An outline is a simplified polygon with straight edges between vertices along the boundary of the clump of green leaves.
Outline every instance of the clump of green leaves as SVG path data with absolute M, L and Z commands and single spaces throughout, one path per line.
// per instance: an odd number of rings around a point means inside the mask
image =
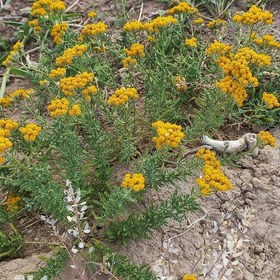
M 126 220 L 111 223 L 106 233 L 107 238 L 111 241 L 115 241 L 127 244 L 128 241 L 133 238 L 147 238 L 153 230 L 158 230 L 162 228 L 166 223 L 168 219 L 173 219 L 180 222 L 185 218 L 188 212 L 194 212 L 199 209 L 199 207 L 196 201 L 197 197 L 196 195 L 182 195 L 175 192 L 172 196 L 170 200 L 166 201 L 162 201 L 159 205 L 153 205 L 151 206 L 141 214 L 135 213 L 130 214 Z
M 51 279 L 54 277 L 59 276 L 62 270 L 65 263 L 69 256 L 66 250 L 60 250 L 55 254 L 47 261 L 46 265 L 38 269 L 33 275 L 33 279 L 36 280 L 41 280 L 44 276 L 48 278 L 46 279 Z

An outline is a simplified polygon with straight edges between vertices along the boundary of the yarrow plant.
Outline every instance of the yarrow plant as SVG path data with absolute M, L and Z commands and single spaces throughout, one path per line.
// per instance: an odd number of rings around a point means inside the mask
M 127 244 L 132 239 L 149 238 L 154 231 L 162 229 L 170 219 L 181 223 L 189 213 L 199 210 L 198 199 L 217 192 L 231 191 L 234 187 L 223 171 L 218 154 L 205 148 L 199 149 L 199 140 L 202 135 L 215 132 L 225 124 L 232 125 L 237 122 L 250 129 L 252 124 L 261 124 L 271 127 L 279 122 L 279 76 L 277 70 L 280 62 L 275 59 L 280 44 L 267 28 L 272 22 L 273 14 L 254 5 L 246 12 L 239 12 L 232 17 L 208 21 L 200 14 L 198 9 L 186 2 L 180 2 L 170 6 L 166 12 L 149 20 L 131 20 L 123 21 L 126 14 L 114 23 L 119 28 L 112 28 L 112 24 L 102 21 L 98 11 L 87 11 L 81 25 L 70 23 L 79 14 L 72 14 L 64 1 L 36 0 L 32 5 L 24 39 L 12 45 L 10 53 L 1 61 L 5 71 L 0 92 L 1 117 L 0 122 L 0 190 L 5 193 L 4 206 L 0 211 L 13 227 L 19 214 L 40 213 L 59 240 L 58 253 L 33 277 L 57 275 L 67 257 L 71 259 L 73 268 L 81 279 L 93 279 L 97 273 L 106 274 L 115 279 L 127 279 L 156 280 L 159 275 L 148 267 L 139 267 L 123 256 L 114 251 L 115 243 Z M 3 258 L 14 256 L 23 249 L 24 243 L 14 226 L 12 239 L 9 230 L 1 235 L 6 243 Z M 28 78 L 30 86 L 9 91 L 6 86 L 10 74 L 23 75 Z M 194 171 L 203 171 L 190 193 L 181 192 L 175 183 L 189 180 Z M 173 193 L 156 203 L 145 198 L 168 184 Z M 278 142 L 267 130 L 258 134 L 258 148 L 267 145 L 276 146 Z M 38 54 L 31 59 L 28 50 L 30 40 L 37 45 Z M 185 280 L 196 280 L 195 274 L 179 276 Z M 77 265 L 77 258 L 81 259 L 85 267 Z

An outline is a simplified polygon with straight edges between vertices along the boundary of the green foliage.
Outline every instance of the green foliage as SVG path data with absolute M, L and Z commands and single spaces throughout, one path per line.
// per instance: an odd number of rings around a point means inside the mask
M 19 255 L 22 251 L 24 246 L 24 241 L 22 237 L 18 232 L 12 223 L 8 223 L 4 226 L 6 227 L 0 227 L 4 229 L 0 231 L 0 261 L 6 258 L 13 258 L 19 256 Z M 1 215 L 3 218 L 3 210 L 1 210 Z
M 44 209 L 45 213 L 51 213 L 57 219 L 61 221 L 66 219 L 67 212 L 64 200 L 64 194 L 60 184 L 59 184 L 53 180 L 48 164 L 44 163 L 37 163 L 35 168 L 33 168 L 33 163 L 26 159 L 23 163 L 14 157 L 16 156 L 11 155 L 11 162 L 9 166 L 3 167 L 0 170 L 1 177 L 0 178 L 1 185 L 8 189 L 20 194 L 30 195 L 32 199 L 31 201 L 31 207 Z
M 204 8 L 205 8 L 210 15 L 214 17 L 214 18 L 219 17 L 225 13 L 230 7 L 234 2 L 235 1 L 229 0 L 205 0 L 205 1 L 198 3 Z
M 98 200 L 99 210 L 100 214 L 99 212 L 98 218 L 101 222 L 106 220 L 105 219 L 116 217 L 121 214 L 125 213 L 126 209 L 125 207 L 130 204 L 136 202 L 137 197 L 136 193 L 131 190 L 132 189 L 128 189 L 121 187 L 114 187 L 111 193 L 106 192 L 101 196 L 99 202 Z
M 194 194 L 190 195 L 182 195 L 175 192 L 169 201 L 163 201 L 157 205 L 152 205 L 146 210 L 140 214 L 136 213 L 131 213 L 126 220 L 122 221 L 112 222 L 109 227 L 106 231 L 106 237 L 111 241 L 120 242 L 126 245 L 128 241 L 133 238 L 146 238 L 150 235 L 153 230 L 159 230 L 167 223 L 167 219 L 173 219 L 180 222 L 185 218 L 188 212 L 194 212 L 199 209 L 199 207 L 196 201 L 197 198 Z
M 233 111 L 234 105 L 232 101 L 229 97 L 217 92 L 208 92 L 204 93 L 201 99 L 196 102 L 199 102 L 200 109 L 194 116 L 191 125 L 187 128 L 186 133 L 187 137 L 190 139 L 196 138 L 204 134 L 210 133 L 217 130 L 219 128 L 225 123 L 227 118 L 231 113 Z
M 108 269 L 112 269 L 115 276 L 125 280 L 156 280 L 157 278 L 150 270 L 149 266 L 144 266 L 140 267 L 130 262 L 128 258 L 124 256 L 116 254 L 110 249 L 99 243 L 95 243 L 95 253 L 97 257 L 98 255 L 98 260 L 104 260 L 108 268 Z
M 47 279 L 51 279 L 54 277 L 59 276 L 62 270 L 65 263 L 69 256 L 66 250 L 60 250 L 48 260 L 46 265 L 45 266 L 38 269 L 33 275 L 33 279 L 36 280 L 40 280 L 45 276 L 47 276 Z
M 200 165 L 199 161 L 193 159 L 181 157 L 176 157 L 167 151 L 157 151 L 151 154 L 144 154 L 142 160 L 138 164 L 137 168 L 138 172 L 143 174 L 147 182 L 147 187 L 155 188 L 156 189 L 164 185 L 169 184 L 173 184 L 177 181 L 184 180 L 190 175 L 192 174 L 193 170 L 197 169 Z

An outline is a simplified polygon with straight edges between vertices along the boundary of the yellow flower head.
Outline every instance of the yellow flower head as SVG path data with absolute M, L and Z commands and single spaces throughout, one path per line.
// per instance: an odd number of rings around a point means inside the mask
M 97 93 L 97 88 L 94 86 L 93 85 L 86 87 L 83 91 L 82 89 L 82 93 L 84 96 L 86 101 L 90 101 L 91 99 L 91 95 L 96 95 Z
M 185 41 L 185 45 L 190 47 L 192 48 L 196 48 L 197 46 L 197 39 L 194 37 L 190 37 L 192 38 L 187 38 Z
M 122 60 L 122 63 L 124 68 L 128 68 L 128 67 L 136 64 L 137 63 L 137 59 L 133 58 L 129 56 L 125 58 Z
M 271 24 L 273 20 L 273 14 L 266 10 L 263 10 L 255 5 L 253 5 L 247 12 L 241 13 L 236 13 L 233 17 L 233 21 L 237 23 L 240 23 L 246 25 L 252 25 L 258 23 Z
M 68 100 L 66 98 L 62 98 L 60 99 L 56 99 L 52 100 L 50 104 L 48 106 L 48 110 L 51 117 L 54 117 L 66 115 L 68 111 L 69 105 L 70 104 Z
M 182 127 L 180 125 L 172 124 L 168 122 L 165 123 L 161 121 L 157 121 L 152 124 L 152 125 L 157 131 L 157 136 L 153 137 L 152 140 L 156 145 L 156 149 L 160 149 L 165 145 L 174 148 L 178 147 L 182 139 L 185 135 L 182 131 Z
M 186 2 L 180 2 L 180 3 L 167 11 L 168 16 L 169 15 L 173 15 L 177 13 L 195 14 L 199 13 L 198 12 L 198 9 L 192 6 Z
M 17 43 L 13 45 L 12 49 L 9 54 L 6 58 L 2 63 L 2 65 L 8 67 L 19 54 L 22 51 L 23 47 L 23 43 L 19 41 Z
M 62 43 L 62 37 L 67 29 L 68 28 L 68 24 L 65 22 L 61 22 L 61 23 L 54 25 L 51 30 L 51 35 L 53 38 L 54 43 L 57 45 Z
M 233 47 L 227 44 L 223 43 L 222 43 L 216 40 L 214 40 L 214 43 L 210 44 L 211 45 L 207 48 L 206 53 L 208 55 L 216 54 L 221 55 L 223 55 L 231 51 Z
M 119 88 L 121 89 L 116 89 L 113 95 L 109 97 L 107 103 L 110 105 L 118 106 L 127 102 L 128 102 L 129 99 L 136 100 L 140 97 L 136 89 L 137 88 Z
M 144 176 L 140 173 L 135 173 L 131 174 L 127 173 L 125 176 L 123 181 L 121 185 L 125 188 L 131 188 L 135 190 L 133 191 L 139 192 L 139 191 L 144 189 L 145 184 L 145 180 Z
M 280 104 L 276 96 L 273 94 L 265 92 L 263 92 L 262 99 L 270 109 L 277 107 L 279 107 L 280 105 Z
M 13 194 L 8 196 L 7 201 L 6 208 L 7 212 L 14 212 L 18 210 L 19 210 L 19 206 L 17 205 L 21 200 L 22 199 L 18 196 Z
M 193 22 L 194 25 L 199 25 L 204 23 L 204 19 L 200 17 L 201 18 L 194 19 Z
M 66 8 L 64 1 L 58 0 L 36 0 L 33 4 L 32 6 L 31 13 L 32 16 L 36 16 L 40 17 L 41 16 L 43 17 L 48 14 L 54 14 L 61 11 L 64 11 Z
M 95 36 L 100 34 L 105 33 L 108 28 L 108 27 L 105 23 L 101 22 L 96 22 L 98 23 L 87 24 L 82 30 L 80 35 L 78 39 L 78 41 L 82 41 L 86 36 Z
M 263 143 L 266 145 L 270 145 L 272 147 L 276 147 L 276 138 L 274 137 L 273 136 L 270 132 L 266 131 L 261 131 L 258 133 L 258 137 L 261 141 Z
M 19 128 L 19 130 L 23 135 L 24 139 L 27 141 L 31 141 L 31 142 L 35 141 L 38 135 L 42 130 L 42 128 L 36 124 L 32 123 L 30 123 L 25 126 Z
M 0 136 L 0 154 L 1 154 L 12 147 L 13 144 L 12 143 L 7 137 Z
M 30 97 L 30 94 L 34 93 L 34 89 L 30 88 L 31 89 L 18 89 L 14 91 L 13 92 L 8 94 L 7 97 L 1 98 L 0 100 L 0 104 L 5 108 L 12 104 L 15 99 L 19 99 L 21 98 L 25 99 Z
M 143 29 L 149 32 L 158 32 L 163 28 L 168 27 L 173 24 L 177 23 L 177 19 L 176 19 L 172 16 L 164 16 L 162 17 L 158 17 L 151 21 L 146 23 L 143 25 Z
M 77 57 L 81 57 L 87 49 L 87 45 L 83 44 L 81 45 L 75 45 L 74 47 L 66 49 L 62 55 L 56 58 L 56 65 L 59 66 L 64 66 L 69 65 L 72 63 L 73 59 Z
M 207 27 L 210 29 L 221 28 L 221 27 L 226 25 L 228 23 L 224 20 L 218 19 L 214 20 L 213 20 L 209 22 L 208 21 Z
M 136 32 L 142 30 L 144 27 L 143 23 L 139 21 L 129 21 L 131 22 L 126 22 L 123 27 L 123 30 L 127 32 Z
M 87 13 L 88 18 L 93 18 L 98 14 L 96 12 L 92 11 L 91 11 Z
M 13 121 L 12 119 L 0 119 L 0 136 L 10 137 L 9 136 L 11 135 L 11 131 L 17 129 L 19 125 L 17 121 Z
M 54 78 L 58 77 L 62 77 L 66 75 L 66 69 L 64 68 L 55 68 L 57 69 L 53 69 L 50 71 L 49 78 L 53 79 Z
M 129 49 L 127 49 L 126 47 L 125 52 L 127 55 L 127 56 L 134 57 L 138 56 L 143 57 L 145 57 L 144 50 L 144 46 L 143 44 L 135 43 L 131 45 Z
M 83 72 L 83 73 L 77 75 L 73 77 L 61 78 L 59 86 L 60 88 L 65 95 L 73 95 L 75 91 L 75 90 L 80 89 L 87 85 L 87 84 L 92 82 L 94 78 L 94 73 Z
M 211 194 L 214 190 L 225 191 L 232 189 L 232 185 L 230 181 L 225 175 L 222 170 L 220 162 L 216 157 L 216 154 L 213 152 L 204 148 L 202 148 L 196 153 L 196 157 L 203 160 L 204 162 L 203 175 L 205 176 L 196 179 L 196 182 L 200 188 L 200 192 L 203 196 Z
M 183 276 L 183 280 L 197 280 L 197 276 L 196 278 L 195 274 L 188 274 L 187 276 L 187 274 Z
M 71 116 L 80 116 L 82 112 L 79 104 L 75 104 L 75 106 L 74 104 L 70 110 L 69 110 L 68 114 Z

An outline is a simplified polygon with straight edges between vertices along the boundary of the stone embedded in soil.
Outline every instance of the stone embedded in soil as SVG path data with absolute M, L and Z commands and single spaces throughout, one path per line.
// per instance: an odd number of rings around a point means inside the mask
M 2 261 L 0 264 L 0 279 L 3 280 L 11 280 L 15 279 L 15 277 L 21 274 L 31 272 L 36 270 L 40 267 L 46 264 L 45 260 L 44 262 L 41 257 L 45 258 L 49 258 L 51 255 L 51 253 L 41 253 L 43 254 L 33 255 L 32 256 L 25 258 L 21 258 L 15 259 L 8 261 Z

